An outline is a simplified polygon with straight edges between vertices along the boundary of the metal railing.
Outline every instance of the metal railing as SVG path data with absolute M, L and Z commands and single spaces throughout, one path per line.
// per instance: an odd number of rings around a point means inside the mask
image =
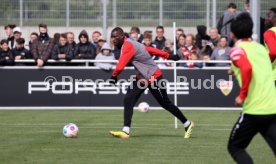
M 202 69 L 207 69 L 205 68 L 212 69 L 219 69 L 224 68 L 228 69 L 230 67 L 228 66 L 223 67 L 211 66 L 206 65 L 209 64 L 214 64 L 218 63 L 229 64 L 230 66 L 231 62 L 232 61 L 226 60 L 185 60 L 173 61 L 169 60 L 163 61 L 159 61 L 155 60 L 155 63 L 159 64 L 170 63 L 175 63 L 173 64 L 177 67 L 183 67 L 181 66 L 177 66 L 176 64 L 188 63 L 192 62 L 193 63 L 202 63 L 203 66 Z M 88 67 L 94 67 L 94 66 L 90 64 L 97 63 L 118 63 L 118 60 L 92 60 L 74 59 L 70 61 L 67 61 L 63 59 L 61 60 L 57 60 L 49 59 L 47 62 L 47 63 L 52 64 L 56 63 L 57 64 L 61 64 L 68 63 L 68 64 L 72 63 L 83 64 L 83 65 L 76 66 L 74 67 L 79 67 L 83 66 Z M 15 63 L 20 63 L 22 64 L 27 63 L 25 64 L 30 63 L 35 64 L 35 60 L 33 59 L 22 59 L 20 60 L 15 60 Z M 169 67 L 166 67 L 166 69 L 172 69 L 175 67 L 173 66 Z M 15 67 L 30 67 L 28 66 L 22 66 L 18 66 Z M 186 69 L 190 69 L 191 68 L 187 68 Z M 185 68 L 184 66 L 183 69 L 185 69 Z M 10 66 L 13 67 L 15 66 Z M 52 66 L 55 67 L 57 66 Z M 63 66 L 66 67 L 68 66 Z

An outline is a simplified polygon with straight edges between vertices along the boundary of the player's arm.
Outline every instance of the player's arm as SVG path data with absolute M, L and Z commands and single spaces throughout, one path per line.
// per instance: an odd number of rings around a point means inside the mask
M 122 49 L 120 59 L 119 57 L 118 63 L 113 73 L 112 72 L 112 77 L 117 77 L 124 68 L 133 57 L 135 52 L 135 48 L 134 47 L 131 43 L 126 41 L 123 46 Z
M 267 45 L 269 49 L 269 53 L 271 60 L 274 60 L 276 57 L 276 36 L 275 32 L 271 31 L 272 30 L 267 30 L 264 34 L 264 38 L 265 42 Z
M 153 47 L 147 46 L 145 46 L 146 50 L 148 51 L 150 55 L 159 56 L 166 59 L 169 58 L 170 54 L 169 53 L 158 49 Z
M 230 52 L 230 56 L 233 64 L 240 69 L 242 82 L 241 87 L 240 93 L 239 96 L 242 101 L 243 101 L 246 99 L 248 91 L 252 76 L 252 66 L 246 55 L 245 51 L 241 48 L 233 48 Z

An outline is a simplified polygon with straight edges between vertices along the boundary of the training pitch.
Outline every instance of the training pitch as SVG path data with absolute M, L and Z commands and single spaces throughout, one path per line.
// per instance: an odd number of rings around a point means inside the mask
M 38 164 L 89 164 L 103 164 L 107 163 L 126 164 L 147 163 L 152 164 L 156 163 L 161 164 L 182 164 L 186 163 L 195 164 L 223 164 L 234 163 L 227 151 L 227 141 L 232 127 L 239 115 L 240 111 L 184 111 L 185 115 L 195 122 L 196 126 L 190 139 L 184 139 L 183 136 L 184 131 L 181 124 L 178 129 L 174 129 L 174 118 L 167 112 L 163 110 L 153 110 L 147 113 L 141 113 L 134 110 L 133 125 L 130 139 L 122 139 L 114 138 L 109 135 L 109 130 L 120 130 L 122 124 L 123 110 L 35 110 L 27 110 L 23 111 L 13 110 L 12 111 L 4 110 L 0 112 L 0 124 L 1 128 L 0 137 L 0 163 L 7 164 L 27 164 L 31 163 Z M 275 164 L 276 160 L 272 152 L 260 135 L 257 135 L 247 149 L 256 164 Z M 65 138 L 62 134 L 63 125 L 70 122 L 76 123 L 79 127 L 80 133 L 78 138 Z

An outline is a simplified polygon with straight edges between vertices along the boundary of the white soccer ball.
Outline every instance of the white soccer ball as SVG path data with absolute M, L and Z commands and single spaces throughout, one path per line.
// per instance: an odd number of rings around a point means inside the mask
M 68 138 L 72 138 L 77 137 L 78 133 L 79 135 L 79 130 L 76 124 L 72 123 L 68 123 L 70 124 L 65 125 L 63 129 L 63 135 Z
M 149 104 L 145 102 L 141 102 L 138 106 L 138 111 L 143 112 L 148 112 L 149 110 Z

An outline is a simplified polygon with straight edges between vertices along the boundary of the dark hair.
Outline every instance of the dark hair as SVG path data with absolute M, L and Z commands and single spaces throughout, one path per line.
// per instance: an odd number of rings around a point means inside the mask
M 178 40 L 181 36 L 182 37 L 186 38 L 186 35 L 184 34 L 180 34 L 178 38 Z
M 184 30 L 181 28 L 179 28 L 175 31 L 182 31 L 180 32 L 184 33 Z
M 276 8 L 271 8 L 270 11 L 272 11 L 275 15 L 276 13 Z
M 81 37 L 85 37 L 87 40 L 88 42 L 89 40 L 88 34 L 86 30 L 82 30 L 80 33 L 78 39 L 79 37 L 79 41 Z
M 38 33 L 34 32 L 32 32 L 31 35 L 36 35 L 38 38 Z
M 124 35 L 124 33 L 123 29 L 119 27 L 115 27 L 112 31 L 111 33 L 116 32 L 122 35 Z
M 8 40 L 7 39 L 3 39 L 2 41 L 1 39 L 0 45 L 3 45 L 4 43 L 8 44 Z
M 5 26 L 4 29 L 7 30 L 5 29 L 9 28 L 13 29 L 17 26 L 13 24 L 9 24 Z
M 162 29 L 164 32 L 164 27 L 160 25 L 156 27 L 156 31 L 158 29 Z
M 47 29 L 47 25 L 43 23 L 41 23 L 38 25 L 40 29 L 40 27 L 45 28 Z
M 224 39 L 228 40 L 226 39 L 228 39 L 227 36 L 221 36 L 219 39 L 219 40 Z
M 237 7 L 237 5 L 236 4 L 231 2 L 231 3 L 228 4 L 227 8 L 231 8 L 236 9 Z
M 250 4 L 250 0 L 245 0 L 245 4 Z
M 61 35 L 60 33 L 60 37 L 67 39 L 67 33 L 62 33 Z
M 232 21 L 231 26 L 231 30 L 237 39 L 246 38 L 250 38 L 252 35 L 253 31 L 253 22 L 249 13 L 244 12 L 240 14 Z
M 133 26 L 133 28 L 132 26 L 130 32 L 133 33 L 131 32 L 135 32 L 139 34 L 140 34 L 140 30 L 139 27 L 135 26 Z
M 16 43 L 20 44 L 24 44 L 25 43 L 25 39 L 23 38 L 17 38 L 16 41 Z
M 148 33 L 144 33 L 144 39 L 152 39 L 152 34 L 147 32 Z

